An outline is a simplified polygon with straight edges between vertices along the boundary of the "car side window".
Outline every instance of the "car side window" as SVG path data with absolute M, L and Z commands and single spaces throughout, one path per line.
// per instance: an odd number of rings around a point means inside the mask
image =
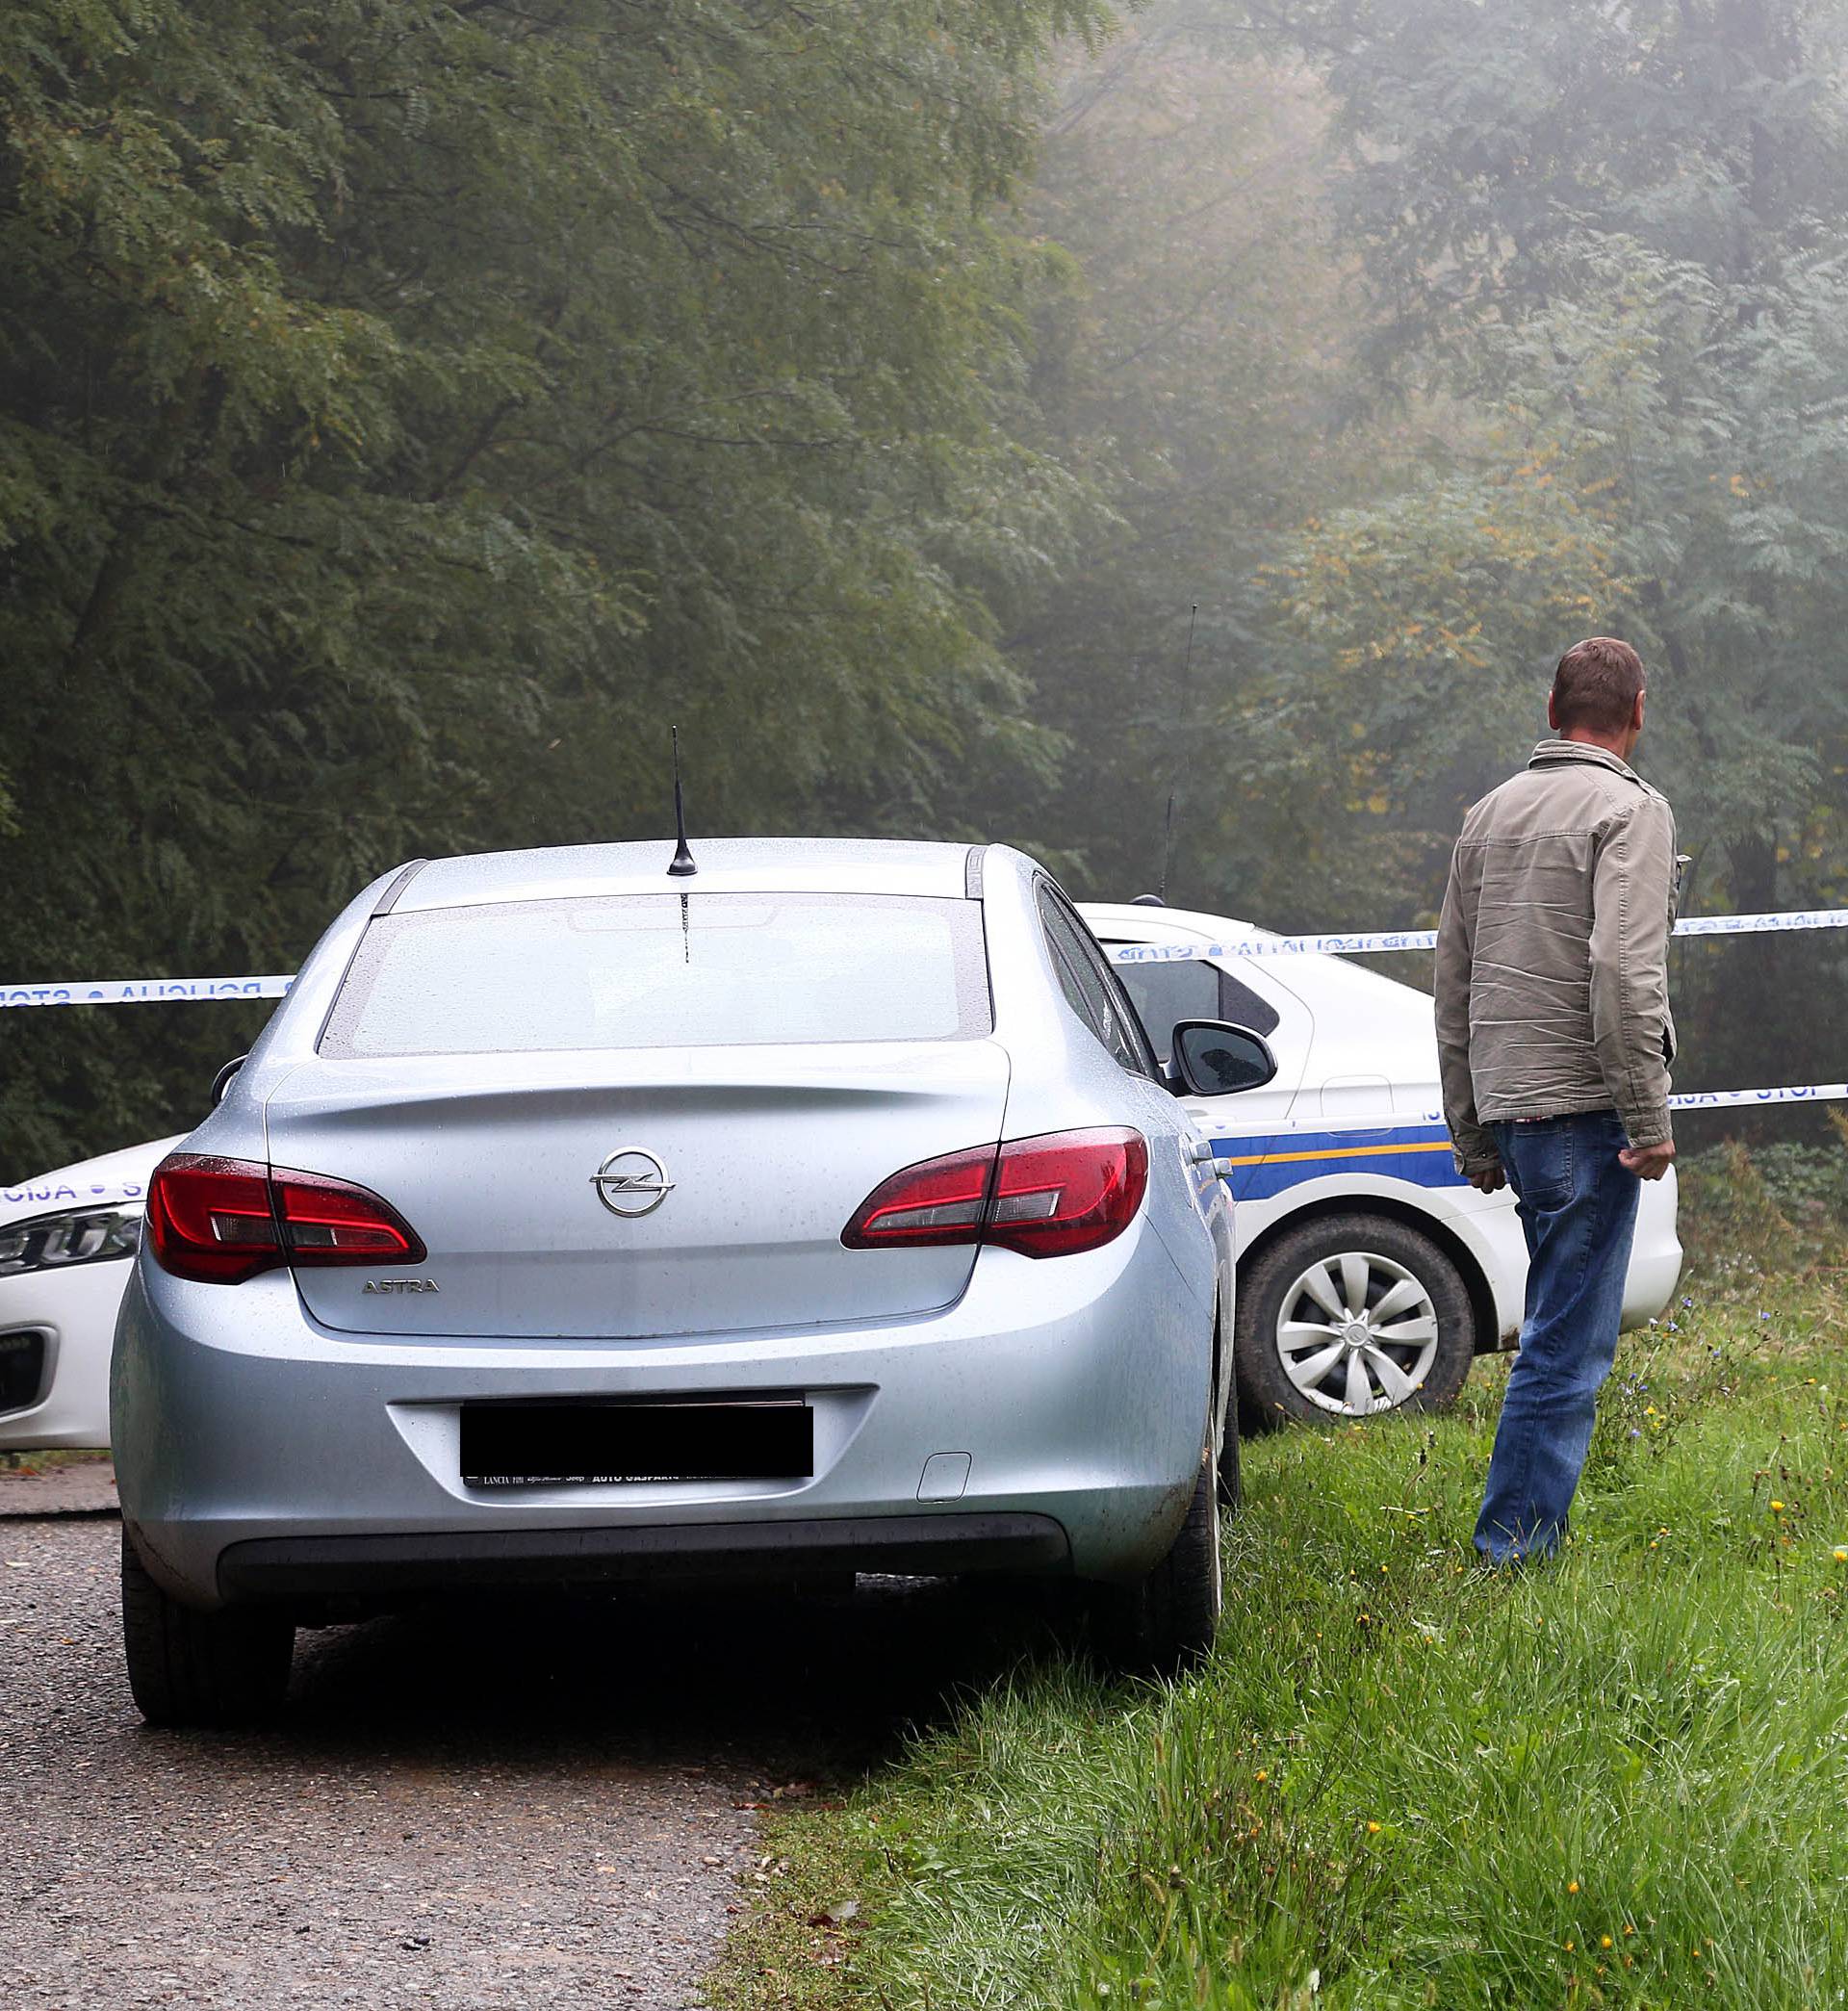
M 1234 976 L 1222 969 L 1218 972 L 1219 993 L 1218 1018 L 1232 1024 L 1243 1026 L 1262 1036 L 1269 1037 L 1280 1023 L 1281 1016 L 1274 1006 Z
M 1060 988 L 1071 1009 L 1102 1042 L 1105 1035 L 1095 1017 L 1091 1004 L 1081 984 L 1067 948 L 1062 945 L 1058 933 L 1041 915 L 1047 948 Z
M 1095 942 L 1047 884 L 1041 883 L 1037 899 L 1055 967 L 1068 1001 L 1122 1068 L 1139 1074 L 1155 1074 L 1155 1066 L 1126 995 L 1116 982 Z
M 1219 974 L 1213 967 L 1200 962 L 1134 964 L 1120 967 L 1119 975 L 1150 1041 L 1165 1065 L 1168 1058 L 1173 1025 L 1184 1019 L 1209 1019 L 1220 1018 Z
M 1248 986 L 1218 967 L 1200 960 L 1170 962 L 1150 962 L 1113 967 L 1164 1067 L 1168 1062 L 1173 1025 L 1184 1019 L 1220 1019 L 1268 1037 L 1281 1023 L 1278 1010 Z

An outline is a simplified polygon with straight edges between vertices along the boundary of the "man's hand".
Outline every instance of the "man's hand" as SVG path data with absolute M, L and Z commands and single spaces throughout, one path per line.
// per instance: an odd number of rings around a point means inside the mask
M 1643 1180 L 1652 1181 L 1660 1179 L 1676 1157 L 1676 1147 L 1672 1140 L 1643 1147 L 1625 1147 L 1618 1155 L 1622 1166 Z
M 1491 1167 L 1477 1169 L 1469 1173 L 1467 1176 L 1471 1184 L 1479 1191 L 1486 1194 L 1497 1192 L 1507 1185 L 1504 1169 L 1499 1163 Z

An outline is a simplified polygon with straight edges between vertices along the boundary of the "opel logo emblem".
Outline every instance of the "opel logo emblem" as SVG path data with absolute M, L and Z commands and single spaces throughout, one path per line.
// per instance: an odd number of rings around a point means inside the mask
M 618 1149 L 606 1158 L 590 1180 L 603 1205 L 615 1216 L 630 1219 L 646 1216 L 658 1207 L 676 1184 L 667 1178 L 664 1167 L 654 1155 L 643 1149 L 630 1147 Z

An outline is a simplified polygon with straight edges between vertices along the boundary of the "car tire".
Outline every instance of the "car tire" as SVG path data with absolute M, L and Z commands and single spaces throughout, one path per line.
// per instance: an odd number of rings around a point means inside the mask
M 1227 1404 L 1217 1461 L 1217 1488 L 1222 1520 L 1237 1512 L 1242 1497 L 1242 1479 L 1240 1454 L 1241 1418 L 1239 1403 L 1235 1395 Z
M 1218 1633 L 1222 1602 L 1218 1449 L 1209 1431 L 1185 1519 L 1167 1554 L 1148 1575 L 1127 1584 L 1099 1586 L 1093 1596 L 1092 1611 L 1105 1659 L 1120 1673 L 1173 1678 L 1205 1660 Z
M 1346 1210 L 1301 1224 L 1264 1247 L 1241 1275 L 1235 1350 L 1235 1379 L 1242 1424 L 1247 1432 L 1295 1422 L 1344 1422 L 1390 1412 L 1425 1412 L 1447 1408 L 1464 1386 L 1476 1350 L 1476 1319 L 1469 1289 L 1455 1262 L 1432 1238 L 1392 1217 Z M 1325 1342 L 1313 1329 L 1326 1327 Z
M 160 1726 L 224 1726 L 250 1722 L 273 1713 L 282 1703 L 290 1676 L 295 1628 L 289 1617 L 263 1609 L 232 1609 L 207 1613 L 186 1607 L 167 1593 L 148 1573 L 125 1530 L 122 1536 L 121 1586 L 124 1647 L 132 1695 L 145 1721 Z

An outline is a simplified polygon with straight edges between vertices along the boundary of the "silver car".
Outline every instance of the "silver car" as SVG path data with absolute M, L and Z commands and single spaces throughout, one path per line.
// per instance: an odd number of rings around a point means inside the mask
M 1218 1508 L 1237 1478 L 1225 1424 L 1234 1308 L 1229 1200 L 1180 1097 L 1262 1084 L 1275 1066 L 1257 1036 L 1204 1020 L 1181 1029 L 1165 1070 L 1092 936 L 1041 867 L 1006 847 L 866 841 L 703 841 L 692 873 L 672 877 L 665 845 L 593 846 L 418 862 L 370 887 L 330 927 L 212 1115 L 156 1172 L 112 1360 L 113 1435 L 124 1519 L 124 1628 L 135 1698 L 154 1721 L 246 1717 L 281 1698 L 296 1627 L 467 1585 L 714 1574 L 1012 1571 L 1089 1580 L 1118 1648 L 1142 1665 L 1175 1666 L 1206 1648 L 1219 1611 Z

